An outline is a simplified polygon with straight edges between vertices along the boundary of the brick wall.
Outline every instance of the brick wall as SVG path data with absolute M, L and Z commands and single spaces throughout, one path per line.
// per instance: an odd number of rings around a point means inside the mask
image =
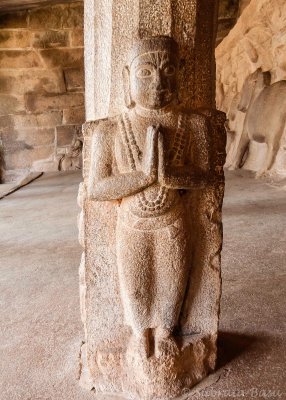
M 4 177 L 8 181 L 30 169 L 44 171 L 57 170 L 60 160 L 69 150 L 74 137 L 81 136 L 81 125 L 84 121 L 83 42 L 83 2 L 75 2 L 68 4 L 63 4 L 7 14 L 0 16 L 0 128 L 2 157 L 4 161 Z

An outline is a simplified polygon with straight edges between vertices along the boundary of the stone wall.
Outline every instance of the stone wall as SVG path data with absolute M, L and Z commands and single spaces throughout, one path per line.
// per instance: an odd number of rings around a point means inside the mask
M 0 15 L 0 129 L 2 154 L 4 161 L 4 178 L 10 180 L 28 170 L 45 171 L 57 170 L 61 158 L 70 151 L 71 144 L 77 136 L 81 136 L 81 124 L 85 121 L 84 102 L 83 41 L 83 5 L 81 1 L 68 4 L 62 4 Z

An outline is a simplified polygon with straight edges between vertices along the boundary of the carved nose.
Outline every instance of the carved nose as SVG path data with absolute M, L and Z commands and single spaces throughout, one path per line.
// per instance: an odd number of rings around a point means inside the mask
M 162 88 L 161 75 L 159 70 L 157 70 L 155 74 L 154 80 L 153 83 L 153 87 L 157 90 L 161 89 Z

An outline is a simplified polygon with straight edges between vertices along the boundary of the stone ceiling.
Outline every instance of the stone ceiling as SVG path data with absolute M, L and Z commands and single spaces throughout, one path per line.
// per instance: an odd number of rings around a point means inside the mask
M 80 1 L 78 0 L 0 0 L 0 13 L 19 10 L 27 8 L 31 8 L 40 6 L 45 5 L 60 3 L 67 3 L 75 1 Z

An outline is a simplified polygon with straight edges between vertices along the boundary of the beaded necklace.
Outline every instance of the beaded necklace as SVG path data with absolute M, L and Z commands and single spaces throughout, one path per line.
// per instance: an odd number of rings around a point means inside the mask
M 142 152 L 137 144 L 130 119 L 127 113 L 123 113 L 119 119 L 119 126 L 122 139 L 126 151 L 128 162 L 132 171 L 136 171 L 136 167 L 141 165 L 142 159 Z M 186 131 L 187 133 L 188 119 L 186 114 L 179 114 L 178 119 L 178 124 L 174 139 L 173 144 L 168 156 L 169 164 L 172 165 L 178 165 L 183 162 L 184 150 L 187 143 Z M 144 191 L 140 192 L 138 197 L 139 207 L 144 211 L 153 211 L 162 209 L 165 205 L 168 197 L 169 190 L 165 186 L 160 186 L 157 197 L 151 201 L 146 198 Z

